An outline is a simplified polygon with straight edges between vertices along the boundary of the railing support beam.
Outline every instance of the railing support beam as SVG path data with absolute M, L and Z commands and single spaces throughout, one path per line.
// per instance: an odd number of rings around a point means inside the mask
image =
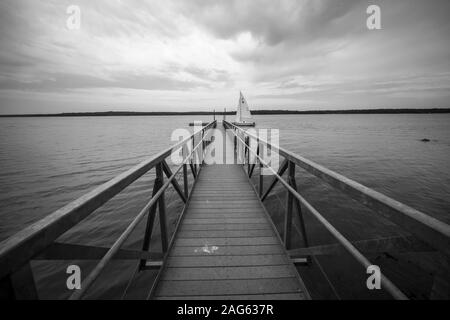
M 291 244 L 291 240 L 292 220 L 293 198 L 292 193 L 287 190 L 287 201 L 285 218 L 284 225 L 284 242 L 286 249 L 290 250 Z M 288 182 L 291 186 L 292 185 L 295 178 L 295 164 L 290 161 L 288 163 Z
M 277 183 L 278 182 L 278 178 L 275 176 L 272 180 L 267 190 L 261 198 L 261 201 L 264 201 L 268 195 Z M 281 176 L 283 175 L 286 170 L 288 166 L 288 161 L 285 159 L 282 163 L 278 171 L 278 175 Z
M 168 246 L 168 239 L 166 222 L 166 218 L 165 195 L 165 191 L 163 191 L 158 200 L 159 221 L 160 221 L 161 243 L 163 253 L 167 252 Z M 164 181 L 162 165 L 161 163 L 156 166 L 156 171 L 157 179 L 160 179 L 162 185 L 163 183 L 164 185 Z
M 297 198 L 294 198 L 300 223 L 301 233 L 303 241 L 304 246 L 308 248 L 309 244 L 306 231 L 306 227 L 303 215 L 301 204 Z M 298 192 L 298 189 L 297 184 L 295 178 L 294 178 L 291 185 L 293 189 L 297 192 Z
M 191 169 L 195 179 L 196 177 L 197 172 L 196 163 L 196 151 L 193 152 L 190 163 Z M 194 134 L 192 137 L 192 150 L 194 150 L 195 146 L 195 131 Z
M 257 157 L 255 159 L 255 163 L 253 163 L 249 173 L 249 178 L 251 178 L 255 167 L 257 162 Z M 259 155 L 259 147 L 260 149 L 259 143 L 259 139 L 257 142 L 257 155 L 258 157 Z
M 260 164 L 259 182 L 259 195 L 260 199 L 262 198 L 263 194 L 264 180 L 264 176 L 262 172 L 263 170 L 263 166 L 264 165 Z
M 250 137 L 247 136 L 245 139 L 246 143 L 245 144 L 246 155 L 247 167 L 247 173 L 250 177 Z
M 194 179 L 198 178 L 197 177 L 196 171 L 194 165 L 191 163 L 189 163 L 191 170 L 191 171 L 193 175 Z
M 142 251 L 148 251 L 150 246 L 151 237 L 152 237 L 153 228 L 155 217 L 157 205 L 157 203 L 156 203 L 149 208 L 149 212 L 147 218 L 146 228 L 143 242 Z M 154 182 L 153 192 L 152 193 L 152 198 L 154 197 L 159 190 L 163 184 L 159 177 L 157 175 Z M 140 261 L 139 268 L 141 271 L 144 266 L 145 266 L 146 260 L 147 259 L 141 259 Z
M 184 194 L 186 199 L 188 199 L 189 195 L 188 177 L 187 167 L 187 163 L 183 163 L 183 176 Z M 187 156 L 187 154 L 186 147 L 183 147 L 183 158 Z
M 171 182 L 175 190 L 181 198 L 182 199 L 184 203 L 186 203 L 187 199 L 183 193 L 179 184 L 177 180 L 175 179 L 174 178 Z M 162 161 L 163 169 L 167 177 L 168 178 L 170 178 L 172 176 L 172 172 L 166 161 Z

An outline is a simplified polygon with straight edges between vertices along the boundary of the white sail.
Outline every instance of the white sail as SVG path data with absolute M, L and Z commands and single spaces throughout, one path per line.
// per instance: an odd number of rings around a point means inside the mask
M 237 123 L 244 122 L 253 122 L 252 116 L 249 109 L 247 102 L 242 93 L 243 92 L 240 92 L 240 96 L 238 104 L 238 106 L 236 114 L 236 121 Z

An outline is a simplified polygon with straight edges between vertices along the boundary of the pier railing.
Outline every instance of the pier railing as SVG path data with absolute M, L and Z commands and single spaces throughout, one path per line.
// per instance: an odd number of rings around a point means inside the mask
M 265 200 L 278 182 L 287 190 L 287 201 L 284 221 L 283 240 L 294 261 L 301 263 L 309 263 L 311 255 L 325 253 L 337 253 L 342 252 L 342 248 L 366 268 L 373 264 L 360 252 L 355 245 L 345 237 L 299 193 L 295 177 L 295 170 L 297 166 L 322 180 L 334 188 L 353 198 L 377 213 L 400 226 L 425 243 L 425 247 L 429 246 L 441 252 L 446 256 L 450 257 L 450 226 L 436 219 L 358 183 L 311 161 L 260 138 L 257 134 L 251 133 L 224 120 L 223 123 L 228 132 L 232 132 L 235 138 L 235 149 L 243 156 L 244 168 L 246 167 L 249 178 L 252 177 L 255 167 L 259 162 L 259 194 L 261 201 Z M 309 247 L 302 209 L 316 218 L 330 233 L 337 240 L 339 245 Z M 293 211 L 294 203 L 296 206 L 300 223 L 300 229 L 305 248 L 291 249 L 291 242 Z M 261 156 L 264 147 L 278 153 L 284 159 L 276 172 Z M 382 287 L 386 290 L 396 299 L 407 299 L 406 295 L 384 275 L 381 278 Z M 263 167 L 271 171 L 273 175 L 268 188 L 264 191 L 264 177 L 261 173 Z M 381 242 L 374 245 L 380 249 L 384 245 L 390 246 L 390 243 Z M 281 177 L 287 171 L 287 181 Z M 364 242 L 357 247 L 364 247 Z M 251 153 L 254 157 L 252 161 Z M 295 259 L 299 256 L 304 257 Z
M 165 191 L 171 184 L 185 204 L 189 196 L 188 183 L 188 165 L 195 180 L 200 169 L 211 128 L 216 126 L 215 120 L 194 133 L 189 137 L 154 156 L 91 191 L 87 194 L 65 206 L 0 243 L 0 299 L 38 299 L 38 294 L 36 289 L 32 270 L 30 264 L 31 260 L 100 260 L 81 284 L 81 289 L 75 290 L 70 299 L 81 299 L 85 293 L 112 259 L 128 259 L 140 261 L 138 266 L 139 270 L 155 268 L 160 267 L 170 245 L 166 224 L 166 217 Z M 57 238 L 76 225 L 136 180 L 154 168 L 156 172 L 152 197 L 110 248 L 87 246 L 57 242 Z M 146 216 L 147 218 L 142 250 L 126 250 L 121 247 L 136 227 Z M 150 253 L 149 248 L 157 207 L 159 213 L 162 253 Z M 183 151 L 183 161 L 173 173 L 165 160 L 173 153 Z M 183 190 L 176 179 L 176 175 L 183 170 Z M 165 173 L 167 180 L 163 181 Z

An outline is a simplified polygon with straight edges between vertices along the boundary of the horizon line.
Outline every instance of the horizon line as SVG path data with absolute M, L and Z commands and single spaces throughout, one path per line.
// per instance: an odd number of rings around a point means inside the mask
M 373 109 L 346 109 L 340 110 L 336 109 L 316 110 L 300 110 L 278 109 L 267 109 L 253 110 L 250 112 L 254 115 L 265 115 L 288 114 L 385 114 L 400 114 L 413 113 L 417 114 L 436 113 L 450 113 L 450 108 L 375 108 Z M 0 117 L 65 117 L 88 116 L 157 116 L 194 115 L 232 115 L 236 114 L 236 111 L 217 111 L 212 111 L 99 111 L 77 112 L 49 113 L 21 114 L 0 114 Z

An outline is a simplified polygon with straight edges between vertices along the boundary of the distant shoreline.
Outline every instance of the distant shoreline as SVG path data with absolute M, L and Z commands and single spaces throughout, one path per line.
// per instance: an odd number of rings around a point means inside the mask
M 450 113 L 450 108 L 413 109 L 409 108 L 410 109 L 368 109 L 330 110 L 310 110 L 306 111 L 288 110 L 255 110 L 251 111 L 253 115 L 275 115 L 294 114 L 303 115 L 326 114 L 435 114 Z M 122 111 L 108 111 L 106 112 L 76 112 L 52 114 L 10 114 L 0 115 L 1 118 L 16 117 L 80 117 L 111 116 L 168 116 L 191 115 L 212 115 L 215 113 L 211 111 L 172 112 L 144 112 Z M 223 112 L 215 112 L 216 116 L 225 115 L 234 115 L 236 111 L 227 111 L 226 113 L 222 111 Z

